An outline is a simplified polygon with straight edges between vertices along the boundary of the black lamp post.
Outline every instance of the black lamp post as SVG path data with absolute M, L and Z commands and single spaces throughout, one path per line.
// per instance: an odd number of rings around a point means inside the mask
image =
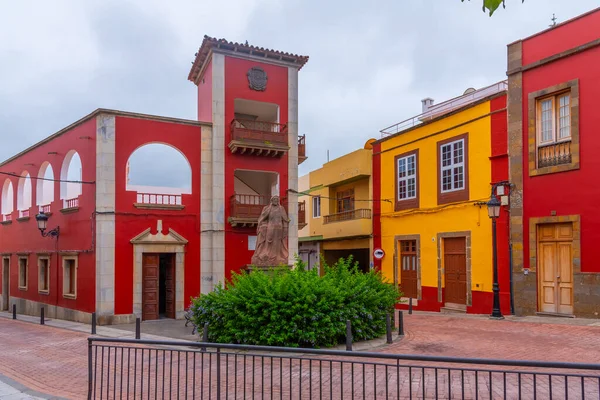
M 47 226 L 48 216 L 42 212 L 40 212 L 40 213 L 36 215 L 36 220 L 38 225 L 38 229 L 39 229 L 43 237 L 53 237 L 58 238 L 59 234 L 59 228 L 58 226 L 50 231 L 46 232 Z
M 492 229 L 493 251 L 493 308 L 491 318 L 496 319 L 504 319 L 500 309 L 499 286 L 498 279 L 497 243 L 497 234 L 496 221 L 500 213 L 501 202 L 497 198 L 494 192 L 495 185 L 490 200 L 487 204 L 488 211 L 488 215 L 492 220 Z

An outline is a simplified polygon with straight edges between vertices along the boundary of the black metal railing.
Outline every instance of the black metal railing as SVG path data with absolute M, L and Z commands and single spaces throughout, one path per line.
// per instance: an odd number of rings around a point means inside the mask
M 344 399 L 357 398 L 380 399 L 403 398 L 479 398 L 530 399 L 575 398 L 598 399 L 600 395 L 600 364 L 577 364 L 573 363 L 457 358 L 414 355 L 356 352 L 188 342 L 89 338 L 89 398 L 177 398 L 188 399 L 309 398 Z

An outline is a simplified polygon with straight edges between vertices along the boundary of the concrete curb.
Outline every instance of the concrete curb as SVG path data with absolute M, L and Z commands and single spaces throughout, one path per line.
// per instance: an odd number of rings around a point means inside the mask
M 64 398 L 60 397 L 53 396 L 43 393 L 37 391 L 29 388 L 26 386 L 4 375 L 0 374 L 0 382 L 13 388 L 21 394 L 34 397 L 36 398 L 52 400 L 69 400 Z M 8 396 L 13 396 L 12 394 Z

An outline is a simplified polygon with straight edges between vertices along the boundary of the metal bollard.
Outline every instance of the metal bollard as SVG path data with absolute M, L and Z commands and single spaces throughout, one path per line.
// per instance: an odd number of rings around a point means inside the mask
M 94 312 L 92 313 L 91 330 L 91 334 L 94 335 L 96 334 L 96 313 Z
M 141 320 L 138 316 L 138 318 L 136 318 L 136 326 L 135 339 L 138 339 L 138 341 L 141 337 Z
M 387 344 L 391 344 L 393 343 L 392 334 L 391 320 L 391 316 L 388 312 L 387 314 L 386 317 L 386 328 Z
M 13 316 L 13 320 L 16 320 L 17 319 L 16 314 L 17 316 L 16 311 L 16 304 L 13 304 L 12 309 Z
M 44 311 L 44 307 L 41 307 L 40 322 L 41 325 L 45 325 Z
M 209 324 L 208 322 L 204 324 L 203 329 L 202 342 L 206 343 L 209 341 L 208 336 L 208 330 Z M 205 352 L 206 351 L 206 347 L 202 347 L 201 350 L 201 351 Z
M 413 301 L 412 297 L 410 298 L 409 299 L 409 305 L 408 314 L 411 315 L 412 315 L 413 309 L 413 304 L 412 299 Z
M 404 336 L 404 330 L 403 315 L 403 311 L 399 310 L 398 321 L 399 321 L 398 330 L 398 335 L 400 336 Z
M 353 342 L 352 333 L 351 322 L 352 321 L 348 320 L 346 322 L 346 350 L 348 351 L 352 351 L 352 340 Z

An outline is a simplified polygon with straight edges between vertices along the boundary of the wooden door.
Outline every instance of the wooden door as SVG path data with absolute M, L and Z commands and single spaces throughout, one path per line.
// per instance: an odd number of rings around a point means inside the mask
M 166 318 L 175 318 L 175 263 L 174 254 L 169 254 L 165 259 L 165 314 Z
M 543 312 L 573 315 L 573 235 L 571 222 L 563 224 L 544 224 L 538 226 L 538 242 L 539 310 Z
M 143 286 L 142 299 L 142 320 L 154 320 L 159 318 L 159 304 L 158 300 L 159 296 L 159 254 L 143 254 L 143 273 L 142 282 Z
M 400 280 L 400 288 L 403 293 L 403 297 L 418 299 L 417 280 L 418 280 L 417 261 L 417 255 L 416 240 L 408 240 L 406 241 L 400 241 L 400 269 L 401 273 Z
M 467 285 L 466 260 L 466 237 L 459 237 L 457 238 L 445 238 L 443 243 L 444 251 L 445 285 L 445 302 L 455 304 L 466 305 Z

